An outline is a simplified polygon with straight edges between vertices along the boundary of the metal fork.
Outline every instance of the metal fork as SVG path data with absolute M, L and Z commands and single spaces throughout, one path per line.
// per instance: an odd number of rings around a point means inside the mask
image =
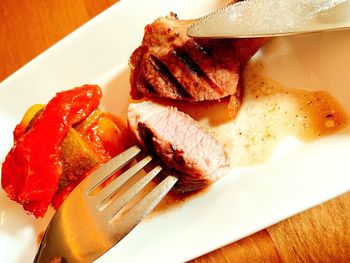
M 169 175 L 139 201 L 135 200 L 149 182 L 161 171 L 162 167 L 158 165 L 140 179 L 134 176 L 152 160 L 152 156 L 147 156 L 127 170 L 114 180 L 101 189 L 101 184 L 107 180 L 117 171 L 133 160 L 141 151 L 137 146 L 133 146 L 100 167 L 87 177 L 73 190 L 54 215 L 47 228 L 34 261 L 35 263 L 48 262 L 92 262 L 101 256 L 127 235 L 146 215 L 150 213 L 153 209 L 171 189 L 177 181 L 176 177 Z M 127 187 L 128 182 L 133 185 L 113 199 L 122 188 Z M 126 209 L 131 202 L 131 208 Z M 137 179 L 136 183 L 130 182 Z

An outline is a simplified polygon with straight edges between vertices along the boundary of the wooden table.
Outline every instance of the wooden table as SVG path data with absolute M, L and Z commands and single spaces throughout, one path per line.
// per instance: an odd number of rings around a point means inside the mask
M 350 192 L 340 197 L 259 232 L 253 235 L 203 256 L 194 260 L 195 263 L 210 262 L 350 262 Z M 9 75 L 81 25 L 117 1 L 117 0 L 16 0 L 0 0 L 0 81 L 4 79 Z

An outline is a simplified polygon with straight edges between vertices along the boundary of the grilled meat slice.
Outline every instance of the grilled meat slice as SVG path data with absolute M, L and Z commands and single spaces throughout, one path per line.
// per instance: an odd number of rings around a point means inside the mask
M 211 135 L 206 132 L 188 115 L 179 111 L 174 107 L 168 107 L 149 101 L 135 104 L 130 104 L 128 111 L 128 120 L 130 128 L 139 143 L 145 150 L 153 152 L 161 161 L 165 166 L 176 171 L 176 175 L 179 177 L 178 190 L 185 192 L 197 190 L 206 186 L 221 177 L 228 167 L 228 161 L 223 148 Z
M 267 39 L 207 39 L 192 39 L 186 35 L 187 28 L 194 21 L 188 20 L 179 20 L 173 12 L 169 16 L 163 17 L 146 26 L 142 45 L 134 51 L 130 58 L 129 64 L 131 69 L 130 81 L 131 85 L 131 95 L 133 99 L 140 99 L 144 97 L 161 97 L 180 100 L 192 101 L 215 100 L 231 95 L 231 100 L 237 104 L 230 110 L 238 110 L 241 97 L 239 78 L 241 69 Z
M 194 40 L 186 35 L 186 31 L 191 22 L 190 20 L 178 20 L 175 14 L 170 14 L 169 16 L 160 18 L 153 23 L 146 26 L 142 44 L 132 55 L 130 59 L 131 75 L 131 94 L 134 99 L 139 99 L 145 96 L 154 96 L 191 101 L 216 100 L 236 93 L 239 74 L 239 62 L 235 53 L 234 44 L 234 40 Z

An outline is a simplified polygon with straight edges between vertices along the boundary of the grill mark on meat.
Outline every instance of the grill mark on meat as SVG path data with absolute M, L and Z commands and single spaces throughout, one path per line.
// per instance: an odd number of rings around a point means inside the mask
M 157 95 L 158 93 L 153 85 L 148 82 L 144 77 L 143 80 L 143 85 L 145 89 L 148 92 L 146 93 L 153 94 Z
M 174 49 L 176 50 L 173 50 L 172 54 L 176 57 L 181 61 L 182 61 L 187 68 L 192 72 L 198 76 L 204 78 L 206 75 L 199 66 L 196 62 L 194 62 L 192 58 L 185 52 L 179 49 Z
M 192 97 L 186 90 L 177 80 L 172 74 L 162 61 L 160 61 L 157 57 L 152 54 L 150 56 L 150 62 L 155 69 L 159 74 L 165 82 L 172 90 L 175 95 L 179 98 L 192 98 Z
M 195 74 L 203 80 L 208 83 L 211 88 L 220 94 L 224 94 L 221 88 L 212 81 L 209 77 L 200 67 L 192 58 L 191 56 L 184 51 L 180 49 L 176 49 L 171 53 L 175 56 L 181 61 L 183 62 L 183 63 L 191 72 Z

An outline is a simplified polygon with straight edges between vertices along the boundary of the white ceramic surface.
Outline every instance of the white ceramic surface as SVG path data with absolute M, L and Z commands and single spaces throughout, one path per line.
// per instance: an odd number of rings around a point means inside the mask
M 304 210 L 350 190 L 349 164 L 350 148 L 350 130 L 348 126 L 338 133 L 310 143 L 297 143 L 291 139 L 293 148 L 288 141 L 278 147 L 281 151 L 276 151 L 271 160 L 255 167 L 238 167 L 204 193 L 189 200 L 179 207 L 171 209 L 147 219 L 120 243 L 97 261 L 100 262 L 181 262 L 198 256 L 246 236 Z M 86 83 L 97 83 L 104 88 L 103 108 L 119 115 L 124 115 L 128 102 L 128 73 L 127 64 L 130 53 L 139 45 L 142 38 L 144 26 L 159 16 L 164 15 L 171 11 L 177 12 L 180 18 L 191 18 L 200 16 L 213 9 L 222 1 L 206 0 L 155 0 L 151 1 L 133 0 L 122 0 L 39 56 L 0 84 L 0 158 L 1 162 L 12 145 L 12 130 L 27 108 L 34 103 L 45 103 L 58 91 L 66 89 Z M 275 39 L 264 48 L 259 59 L 266 65 L 265 73 L 270 77 L 288 86 L 314 90 L 327 90 L 350 113 L 350 76 L 348 72 L 348 64 L 350 60 L 350 32 L 346 31 Z M 31 262 L 36 250 L 36 242 L 37 234 L 44 230 L 50 215 L 43 219 L 35 220 L 25 214 L 21 207 L 6 198 L 4 192 L 0 190 L 0 236 L 1 262 Z

